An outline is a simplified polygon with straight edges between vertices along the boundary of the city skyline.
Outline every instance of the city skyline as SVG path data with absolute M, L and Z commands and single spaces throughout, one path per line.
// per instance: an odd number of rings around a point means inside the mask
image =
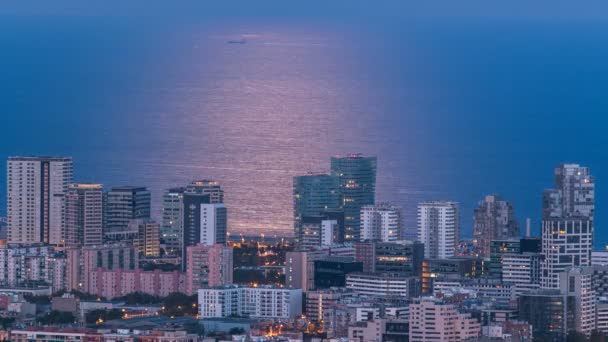
M 178 1 L 130 0 L 81 1 L 56 0 L 51 3 L 0 2 L 0 220 L 0 340 L 19 342 L 200 342 L 213 341 L 300 342 L 605 342 L 608 338 L 608 209 L 608 193 L 602 185 L 608 177 L 608 96 L 608 3 L 595 0 L 582 4 L 559 0 L 492 2 L 477 0 L 426 3 L 407 0 L 313 0 L 294 2 L 279 0 Z

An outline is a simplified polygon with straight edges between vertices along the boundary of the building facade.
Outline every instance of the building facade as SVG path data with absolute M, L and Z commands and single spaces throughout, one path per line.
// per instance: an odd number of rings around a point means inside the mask
M 90 273 L 85 292 L 110 299 L 123 296 L 130 293 L 139 292 L 149 294 L 155 296 L 165 297 L 172 293 L 177 292 L 185 293 L 185 275 L 180 271 L 164 272 L 159 270 L 149 271 L 144 271 L 140 269 L 128 270 L 118 269 L 110 270 L 102 268 L 98 268 Z

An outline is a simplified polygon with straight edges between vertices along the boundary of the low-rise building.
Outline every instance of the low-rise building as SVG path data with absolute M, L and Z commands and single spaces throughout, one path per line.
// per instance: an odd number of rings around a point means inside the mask
M 256 318 L 283 319 L 294 318 L 302 313 L 302 289 L 287 289 L 268 286 L 252 287 L 248 287 L 233 285 L 198 290 L 198 305 L 200 318 L 237 316 Z
M 398 296 L 408 298 L 413 298 L 418 296 L 420 292 L 420 282 L 418 277 L 405 277 L 398 274 L 391 274 L 377 273 L 373 274 L 367 273 L 351 273 L 346 276 L 346 287 L 351 290 L 362 295 L 377 296 Z

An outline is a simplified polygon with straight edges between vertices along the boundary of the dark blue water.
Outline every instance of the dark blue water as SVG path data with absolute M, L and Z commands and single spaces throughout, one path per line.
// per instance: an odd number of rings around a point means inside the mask
M 460 202 L 464 234 L 470 235 L 472 208 L 486 194 L 497 193 L 514 202 L 518 219 L 531 218 L 536 229 L 539 223 L 541 190 L 552 185 L 554 165 L 574 161 L 590 167 L 597 180 L 596 245 L 608 243 L 606 203 L 608 194 L 603 181 L 608 179 L 607 136 L 608 85 L 608 24 L 600 20 L 585 21 L 513 19 L 415 18 L 392 12 L 390 20 L 306 15 L 284 18 L 276 13 L 261 18 L 240 9 L 238 15 L 213 18 L 208 14 L 189 13 L 184 20 L 131 15 L 36 14 L 3 14 L 0 23 L 0 159 L 19 154 L 57 154 L 74 156 L 77 181 L 103 182 L 107 187 L 124 184 L 149 185 L 158 215 L 162 190 L 199 178 L 215 178 L 223 183 L 230 212 L 230 226 L 234 231 L 291 233 L 291 177 L 305 172 L 327 170 L 329 155 L 358 151 L 379 156 L 377 199 L 402 204 L 408 228 L 414 229 L 416 202 L 443 198 Z M 227 40 L 245 37 L 248 44 L 226 44 Z M 5 180 L 1 177 L 0 192 L 5 193 Z M 0 206 L 4 213 L 5 199 L 1 198 Z

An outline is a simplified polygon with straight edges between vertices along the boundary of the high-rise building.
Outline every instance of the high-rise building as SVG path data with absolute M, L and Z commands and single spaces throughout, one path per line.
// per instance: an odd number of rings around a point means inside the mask
M 105 229 L 104 233 L 118 233 L 127 231 L 131 220 L 140 219 L 150 219 L 151 211 L 151 194 L 145 187 L 131 186 L 114 187 L 106 193 L 105 204 L 105 215 L 104 219 L 105 225 Z
M 377 157 L 367 157 L 360 154 L 350 154 L 343 157 L 331 157 L 331 175 L 339 177 L 340 189 L 342 196 L 344 213 L 345 235 L 345 241 L 360 241 L 360 212 L 362 207 L 366 205 L 373 205 L 375 201 L 376 173 L 377 163 Z
M 591 258 L 594 224 L 593 226 L 594 200 L 594 179 L 591 175 L 588 168 L 582 167 L 577 164 L 562 164 L 555 169 L 555 187 L 544 191 L 543 198 L 542 247 L 543 258 L 541 286 L 545 288 L 559 288 L 559 273 L 563 272 L 570 267 L 591 265 Z
M 231 284 L 233 280 L 233 248 L 218 244 L 212 246 L 208 246 L 201 244 L 187 247 L 187 253 L 186 288 L 187 294 L 192 295 L 197 293 L 198 289 L 213 287 Z
M 593 288 L 595 284 L 593 284 L 594 269 L 591 267 L 576 267 L 559 274 L 561 293 L 574 296 L 575 300 L 575 324 L 572 328 L 579 332 L 589 336 L 596 327 L 595 322 L 597 297 Z
M 226 244 L 227 228 L 227 209 L 223 203 L 217 203 L 213 204 L 201 204 L 201 216 L 200 218 L 201 222 L 200 243 L 209 246 L 216 244 Z
M 163 196 L 162 220 L 161 229 L 161 238 L 164 244 L 166 254 L 170 256 L 181 256 L 181 248 L 182 244 L 184 211 L 183 208 L 183 195 L 186 189 L 187 188 L 172 188 L 166 191 Z
M 382 203 L 375 205 L 366 205 L 361 208 L 361 241 L 365 241 L 368 240 L 373 241 L 392 242 L 402 240 L 403 236 L 402 225 L 401 208 L 392 205 L 388 203 Z
M 294 221 L 294 234 L 296 241 L 296 245 L 300 247 L 300 242 L 305 234 L 303 226 L 303 221 L 304 217 L 313 217 L 322 216 L 327 211 L 334 211 L 341 210 L 342 206 L 339 177 L 325 174 L 310 174 L 312 175 L 297 176 L 293 178 Z
M 479 202 L 477 207 L 474 211 L 474 234 L 476 250 L 477 254 L 484 257 L 490 257 L 490 240 L 518 239 L 520 236 L 520 230 L 519 225 L 515 219 L 513 207 L 510 202 L 503 200 L 500 196 L 494 195 L 487 195 L 485 199 Z
M 160 225 L 155 221 L 148 219 L 138 219 L 136 220 L 132 220 L 129 224 L 129 231 L 135 232 L 136 236 L 133 242 L 134 245 L 142 256 L 149 257 L 156 257 L 160 256 Z
M 55 244 L 61 244 L 65 237 L 65 193 L 73 179 L 73 166 L 72 159 L 68 157 L 9 157 L 7 164 L 7 203 L 8 243 L 37 243 L 41 242 Z
M 457 202 L 440 201 L 435 202 L 425 202 L 418 205 L 417 215 L 418 217 L 418 240 L 424 243 L 425 247 L 425 258 L 442 259 L 454 256 L 457 245 L 459 241 L 459 213 Z
M 573 295 L 563 294 L 558 290 L 543 289 L 524 293 L 518 298 L 519 319 L 530 323 L 533 327 L 533 337 L 549 341 L 565 341 L 568 332 L 575 328 L 575 298 Z
M 65 216 L 65 240 L 63 244 L 69 247 L 94 246 L 103 244 L 103 189 L 101 184 L 76 183 L 70 185 L 66 193 L 65 198 L 66 215 Z
M 437 299 L 431 298 L 423 298 L 415 301 L 410 307 L 410 314 L 409 318 L 410 334 L 409 341 L 414 342 L 449 341 L 461 341 L 478 337 L 481 333 L 481 324 L 469 314 L 460 313 L 454 305 L 444 303 Z

